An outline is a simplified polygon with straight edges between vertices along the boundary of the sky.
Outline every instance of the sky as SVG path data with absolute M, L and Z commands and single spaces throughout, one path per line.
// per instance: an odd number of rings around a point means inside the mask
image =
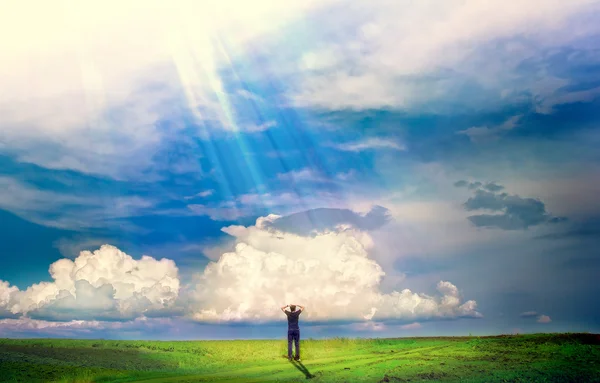
M 600 51 L 600 1 L 401 0 L 239 1 L 24 1 L 8 0 L 0 19 L 0 337 L 45 337 L 143 339 L 285 339 L 287 324 L 280 307 L 292 303 L 307 307 L 300 317 L 301 337 L 392 337 L 600 331 L 597 276 L 600 271 Z

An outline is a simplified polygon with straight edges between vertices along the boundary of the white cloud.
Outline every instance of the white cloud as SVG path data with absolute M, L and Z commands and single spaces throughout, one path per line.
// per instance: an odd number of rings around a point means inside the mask
M 248 4 L 234 0 L 206 0 L 198 1 L 178 0 L 168 3 L 138 0 L 70 2 L 66 8 L 35 0 L 9 0 L 3 4 L 11 11 L 0 14 L 0 105 L 0 142 L 21 160 L 52 168 L 70 169 L 120 178 L 135 177 L 142 170 L 152 168 L 153 157 L 165 136 L 173 133 L 156 126 L 161 119 L 168 118 L 174 123 L 178 122 L 183 109 L 180 104 L 181 95 L 186 97 L 187 105 L 200 121 L 215 120 L 228 129 L 232 123 L 229 95 L 225 92 L 217 69 L 230 59 L 211 38 L 225 35 L 231 55 L 238 51 L 244 42 L 281 27 L 301 16 L 304 12 L 323 5 L 322 1 L 284 3 L 272 0 L 260 0 Z M 269 123 L 252 129 L 263 130 L 273 125 Z M 40 145 L 51 149 L 39 150 Z
M 563 100 L 555 99 L 554 93 L 563 85 L 565 80 L 552 78 L 544 68 L 534 75 L 523 78 L 516 76 L 517 68 L 524 60 L 539 57 L 545 49 L 559 46 L 584 36 L 593 36 L 599 29 L 597 24 L 586 16 L 598 10 L 598 3 L 592 0 L 582 0 L 566 3 L 556 0 L 520 2 L 490 1 L 399 1 L 377 0 L 373 1 L 357 1 L 332 10 L 322 17 L 328 19 L 324 36 L 340 36 L 338 40 L 325 37 L 299 59 L 296 67 L 302 74 L 297 91 L 293 96 L 297 105 L 333 109 L 413 108 L 432 101 L 453 99 L 452 105 L 462 102 L 460 90 L 474 81 L 479 89 L 479 98 L 469 98 L 470 108 L 475 103 L 484 101 L 489 97 L 500 102 L 510 96 L 521 97 L 523 92 L 531 92 L 543 109 L 557 102 L 569 101 L 569 97 L 562 96 Z M 589 99 L 595 92 L 569 96 L 576 100 Z M 502 39 L 515 37 L 519 39 L 503 45 Z
M 355 142 L 334 145 L 334 147 L 342 151 L 359 152 L 367 150 L 376 149 L 391 149 L 401 151 L 406 150 L 406 147 L 402 144 L 398 143 L 394 140 L 375 137 L 373 138 L 368 138 L 364 140 Z
M 337 174 L 336 175 L 336 179 L 340 180 L 341 181 L 349 181 L 355 179 L 355 178 L 357 174 L 355 170 L 353 169 L 350 170 L 346 172 L 341 172 Z
M 148 332 L 163 332 L 167 333 L 174 328 L 177 332 L 180 323 L 174 324 L 172 318 L 148 318 L 142 317 L 127 321 L 72 320 L 60 322 L 21 317 L 17 319 L 12 318 L 6 319 L 0 319 L 0 331 L 4 334 L 8 334 L 12 337 L 34 336 L 38 337 L 43 336 L 52 336 L 67 337 L 71 338 L 83 336 L 88 337 L 92 334 L 96 334 L 103 333 L 103 337 L 108 333 L 114 332 L 117 338 L 122 338 L 128 332 L 135 334 L 133 339 L 139 339 L 139 334 L 141 331 Z
M 146 255 L 137 261 L 113 246 L 105 245 L 93 252 L 83 250 L 75 260 L 62 259 L 50 265 L 49 271 L 53 281 L 35 284 L 22 291 L 12 287 L 5 282 L 0 281 L 0 308 L 14 314 L 59 320 L 104 318 L 113 319 L 133 318 L 150 313 L 154 315 L 173 313 L 175 302 L 179 293 L 178 269 L 172 260 L 165 259 L 157 260 Z
M 359 321 L 370 320 L 413 320 L 425 318 L 453 318 L 461 316 L 479 317 L 474 301 L 461 302 L 460 295 L 456 287 L 449 282 L 439 281 L 437 288 L 441 295 L 436 297 L 412 292 L 407 289 L 382 295 L 378 287 L 381 279 L 385 274 L 379 264 L 369 257 L 369 251 L 374 245 L 371 237 L 366 233 L 350 229 L 311 237 L 306 237 L 266 229 L 268 223 L 279 217 L 271 215 L 257 219 L 255 227 L 231 226 L 222 230 L 236 238 L 235 251 L 223 254 L 217 262 L 211 262 L 197 280 L 192 296 L 191 316 L 198 321 L 274 320 L 280 317 L 279 306 L 291 302 L 306 306 L 305 319 L 314 321 L 335 319 Z
M 264 101 L 264 99 L 256 94 L 244 89 L 240 89 L 237 93 L 244 98 L 250 100 L 254 101 L 258 103 L 263 103 Z
M 459 131 L 458 130 L 457 134 L 462 134 L 468 136 L 471 141 L 475 143 L 485 142 L 497 139 L 504 132 L 509 131 L 515 128 L 519 121 L 522 116 L 520 115 L 509 118 L 501 125 L 490 127 L 485 126 L 481 127 L 471 127 L 465 130 Z
M 200 198 L 204 198 L 213 195 L 215 192 L 215 190 L 211 189 L 207 190 L 205 190 L 197 193 L 197 194 L 191 196 L 187 196 L 183 198 L 187 200 L 192 199 L 199 197 Z
M 540 315 L 537 320 L 538 323 L 549 323 L 551 322 L 551 318 L 549 316 L 545 315 Z
M 277 124 L 276 122 L 272 120 L 265 122 L 261 124 L 247 124 L 243 125 L 241 130 L 245 132 L 252 133 L 262 132 L 274 127 L 278 125 Z

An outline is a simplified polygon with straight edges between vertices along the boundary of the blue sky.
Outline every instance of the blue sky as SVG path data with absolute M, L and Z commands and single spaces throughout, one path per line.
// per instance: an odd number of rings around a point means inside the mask
M 286 3 L 264 0 L 250 6 L 236 1 L 161 4 L 135 1 L 44 8 L 35 14 L 19 3 L 10 17 L 1 15 L 0 90 L 0 192 L 0 336 L 104 337 L 146 339 L 283 338 L 286 322 L 278 307 L 291 303 L 307 306 L 301 322 L 303 337 L 453 335 L 567 331 L 600 331 L 596 276 L 600 268 L 600 154 L 600 34 L 598 1 L 513 3 L 465 1 L 377 2 L 311 1 Z

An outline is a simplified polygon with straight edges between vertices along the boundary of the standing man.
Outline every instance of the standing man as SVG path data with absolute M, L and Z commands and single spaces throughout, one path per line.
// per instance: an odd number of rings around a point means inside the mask
M 288 358 L 291 362 L 292 358 L 292 340 L 295 344 L 295 360 L 300 361 L 299 343 L 300 339 L 300 331 L 298 323 L 299 315 L 304 309 L 304 307 L 298 305 L 299 310 L 295 310 L 297 305 L 290 305 L 284 306 L 280 309 L 287 315 L 288 325 Z M 289 307 L 291 311 L 286 311 L 284 308 Z

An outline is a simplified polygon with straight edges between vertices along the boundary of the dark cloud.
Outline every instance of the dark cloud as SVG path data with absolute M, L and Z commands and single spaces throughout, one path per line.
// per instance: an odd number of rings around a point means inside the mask
M 503 189 L 504 187 L 493 182 L 488 183 L 484 185 L 483 183 L 478 181 L 474 182 L 469 182 L 464 180 L 460 180 L 454 183 L 455 188 L 456 187 L 465 187 L 471 190 L 477 189 L 481 187 L 489 191 L 496 192 Z
M 349 225 L 355 228 L 363 230 L 374 230 L 379 228 L 390 221 L 391 217 L 388 209 L 380 206 L 375 206 L 365 215 L 359 214 L 347 209 L 323 208 L 314 209 L 285 216 L 280 218 L 269 224 L 269 226 L 282 231 L 302 235 L 310 235 L 316 232 L 321 232 L 329 230 L 333 230 L 340 225 Z
M 480 214 L 467 217 L 475 226 L 482 227 L 494 227 L 506 230 L 521 230 L 544 223 L 557 223 L 565 221 L 566 217 L 559 217 L 553 216 L 546 211 L 545 205 L 541 200 L 533 198 L 523 198 L 517 195 L 510 195 L 507 193 L 496 193 L 495 191 L 502 190 L 503 186 L 493 183 L 489 183 L 474 192 L 474 196 L 468 199 L 464 204 L 466 211 L 483 210 L 489 210 L 498 214 Z M 481 183 L 471 183 L 469 186 L 477 184 L 482 185 Z
M 570 258 L 562 262 L 562 267 L 569 269 L 595 270 L 600 269 L 600 251 L 598 251 L 595 256 L 591 256 L 584 258 Z
M 583 239 L 587 238 L 592 239 L 600 239 L 600 218 L 596 218 L 589 220 L 572 225 L 567 230 L 560 232 L 556 232 L 543 235 L 535 237 L 537 239 L 548 239 L 552 240 L 567 239 Z
M 492 192 L 496 192 L 501 190 L 505 188 L 504 187 L 493 182 L 489 183 L 488 183 L 484 186 L 484 190 L 485 189 Z
M 477 190 L 474 197 L 469 198 L 464 204 L 465 209 L 469 211 L 483 209 L 495 211 L 499 211 L 504 209 L 506 205 L 505 199 L 508 197 L 508 193 L 497 194 L 483 190 Z

